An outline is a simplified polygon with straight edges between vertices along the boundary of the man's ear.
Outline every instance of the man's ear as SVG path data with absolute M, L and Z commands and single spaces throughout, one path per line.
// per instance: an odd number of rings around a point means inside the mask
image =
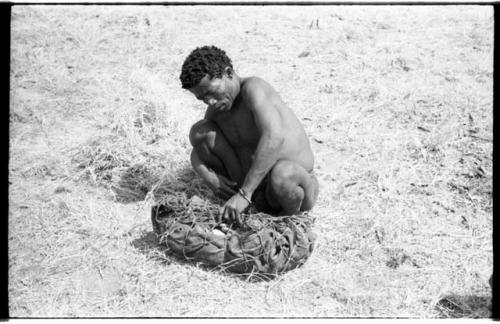
M 231 67 L 227 66 L 224 70 L 226 74 L 229 78 L 232 78 L 233 74 L 233 71 Z

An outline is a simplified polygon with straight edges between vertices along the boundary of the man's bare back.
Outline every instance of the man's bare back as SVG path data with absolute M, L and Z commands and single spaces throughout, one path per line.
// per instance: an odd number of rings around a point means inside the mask
M 223 220 L 240 222 L 240 213 L 250 204 L 253 195 L 253 200 L 267 203 L 267 207 L 288 215 L 312 208 L 318 195 L 318 183 L 312 172 L 314 165 L 314 160 L 309 141 L 302 126 L 296 116 L 284 103 L 273 87 L 258 77 L 240 78 L 232 69 L 230 61 L 222 50 L 212 47 L 202 47 L 192 52 L 185 61 L 181 78 L 183 86 L 208 105 L 204 119 L 195 124 L 191 130 L 190 139 L 193 146 L 191 161 L 194 169 L 217 194 L 228 200 L 221 210 Z M 219 72 L 210 70 L 214 66 Z

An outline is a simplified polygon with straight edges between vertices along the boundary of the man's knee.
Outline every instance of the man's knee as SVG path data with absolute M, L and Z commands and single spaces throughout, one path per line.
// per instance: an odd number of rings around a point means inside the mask
M 189 135 L 189 139 L 192 146 L 195 147 L 202 143 L 206 143 L 210 145 L 210 143 L 214 143 L 217 131 L 217 126 L 211 121 L 203 119 L 194 124 L 191 128 Z
M 288 212 L 296 212 L 293 210 L 288 210 L 293 207 L 300 208 L 301 211 L 310 210 L 314 205 L 317 199 L 319 186 L 316 178 L 306 171 L 303 167 L 293 161 L 280 160 L 273 168 L 270 175 L 270 188 L 269 199 L 277 199 L 281 202 L 281 207 Z M 300 205 L 294 207 L 293 203 L 297 203 Z
M 279 160 L 275 165 L 271 171 L 270 178 L 271 185 L 275 192 L 278 193 L 281 191 L 287 191 L 293 188 L 289 188 L 291 187 L 295 188 L 298 184 L 297 181 L 298 165 L 291 161 L 283 160 Z

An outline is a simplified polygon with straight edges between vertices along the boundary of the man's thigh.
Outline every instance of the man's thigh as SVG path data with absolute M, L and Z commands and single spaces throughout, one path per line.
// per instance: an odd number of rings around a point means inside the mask
M 236 151 L 231 146 L 221 130 L 214 122 L 205 119 L 195 123 L 191 129 L 189 137 L 194 150 L 198 153 L 199 158 L 209 166 L 215 170 L 218 174 L 227 175 L 230 179 L 239 183 L 243 181 L 244 177 Z

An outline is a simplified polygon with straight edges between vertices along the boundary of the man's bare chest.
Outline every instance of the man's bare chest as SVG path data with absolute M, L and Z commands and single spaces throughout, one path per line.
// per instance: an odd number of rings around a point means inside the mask
M 233 148 L 251 148 L 256 147 L 259 139 L 259 132 L 256 126 L 252 113 L 244 107 L 237 107 L 228 112 L 223 113 L 213 117 L 213 121 L 217 124 L 223 133 L 226 139 Z

